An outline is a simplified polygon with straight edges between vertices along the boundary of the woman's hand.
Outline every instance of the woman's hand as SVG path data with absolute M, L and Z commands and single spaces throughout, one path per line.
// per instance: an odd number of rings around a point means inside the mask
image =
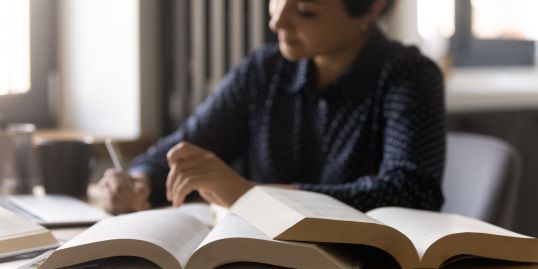
M 167 154 L 167 158 L 170 169 L 166 183 L 167 191 L 167 199 L 173 203 L 173 206 L 178 207 L 183 203 L 186 196 L 193 191 L 197 190 L 206 201 L 226 207 L 230 207 L 238 198 L 256 184 L 247 180 L 239 175 L 223 161 L 213 153 L 189 143 L 182 142 L 171 149 Z
M 144 210 L 150 208 L 149 198 L 151 190 L 149 180 L 146 176 L 141 174 L 135 175 L 131 175 L 129 179 L 123 174 L 114 169 L 108 169 L 98 183 L 95 190 L 90 193 L 90 198 L 95 201 L 97 205 L 109 212 L 115 214 L 128 213 L 128 212 Z M 127 182 L 128 180 L 132 181 L 132 190 Z

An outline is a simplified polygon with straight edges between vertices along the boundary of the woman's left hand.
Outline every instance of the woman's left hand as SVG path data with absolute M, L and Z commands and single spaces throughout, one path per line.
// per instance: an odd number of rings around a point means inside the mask
M 256 184 L 240 176 L 230 167 L 223 161 L 213 153 L 197 146 L 183 141 L 167 152 L 167 158 L 170 169 L 166 183 L 167 193 L 167 199 L 172 202 L 174 207 L 180 206 L 188 194 L 196 190 L 206 201 L 226 207 L 230 207 L 238 198 Z

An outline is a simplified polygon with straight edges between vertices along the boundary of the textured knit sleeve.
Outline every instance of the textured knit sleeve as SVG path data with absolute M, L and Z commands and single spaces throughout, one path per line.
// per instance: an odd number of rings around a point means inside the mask
M 177 144 L 184 141 L 189 142 L 211 151 L 225 161 L 229 162 L 235 160 L 246 148 L 248 137 L 248 121 L 246 111 L 248 107 L 246 103 L 248 87 L 255 78 L 252 72 L 253 57 L 249 57 L 243 61 L 241 65 L 225 76 L 213 94 L 206 98 L 196 110 L 182 125 L 178 130 L 160 140 L 143 154 L 134 159 L 128 172 L 142 172 L 150 177 L 152 188 L 150 201 L 154 203 L 161 203 L 165 201 L 165 182 L 169 169 L 166 158 L 167 152 Z
M 390 84 L 384 86 L 384 97 L 381 105 L 382 121 L 382 156 L 377 174 L 364 175 L 349 183 L 339 184 L 299 184 L 301 189 L 325 193 L 335 197 L 363 211 L 382 206 L 398 206 L 434 210 L 439 210 L 443 202 L 443 198 L 441 190 L 441 181 L 444 165 L 446 135 L 442 76 L 438 68 L 432 62 L 422 57 L 417 57 L 411 60 L 402 61 L 394 65 L 386 79 Z

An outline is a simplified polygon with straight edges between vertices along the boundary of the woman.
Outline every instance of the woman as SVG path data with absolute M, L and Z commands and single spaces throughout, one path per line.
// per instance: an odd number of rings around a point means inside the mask
M 111 212 L 124 212 L 149 208 L 149 202 L 159 202 L 165 198 L 176 206 L 181 205 L 188 194 L 196 190 L 209 202 L 228 206 L 255 184 L 270 184 L 282 187 L 327 193 L 361 210 L 390 205 L 438 210 L 443 202 L 440 184 L 444 164 L 445 136 L 442 76 L 436 66 L 416 50 L 387 40 L 376 25 L 376 19 L 392 5 L 392 0 L 271 0 L 270 5 L 271 19 L 269 27 L 278 35 L 278 45 L 269 45 L 246 58 L 241 65 L 226 76 L 217 89 L 176 132 L 164 138 L 133 162 L 129 174 L 135 181 L 134 191 L 129 190 L 124 178 L 113 170 L 108 170 L 99 185 L 107 196 L 105 207 Z M 227 164 L 238 159 L 245 159 L 247 171 L 241 176 Z

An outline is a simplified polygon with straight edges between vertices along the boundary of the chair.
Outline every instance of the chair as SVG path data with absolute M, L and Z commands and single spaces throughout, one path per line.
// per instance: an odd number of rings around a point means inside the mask
M 445 197 L 445 203 L 441 211 L 456 213 L 485 221 L 508 229 L 512 228 L 521 168 L 521 161 L 519 153 L 508 143 L 497 138 L 483 135 L 464 133 L 452 133 L 448 134 L 447 147 L 447 154 L 443 184 L 443 190 Z

